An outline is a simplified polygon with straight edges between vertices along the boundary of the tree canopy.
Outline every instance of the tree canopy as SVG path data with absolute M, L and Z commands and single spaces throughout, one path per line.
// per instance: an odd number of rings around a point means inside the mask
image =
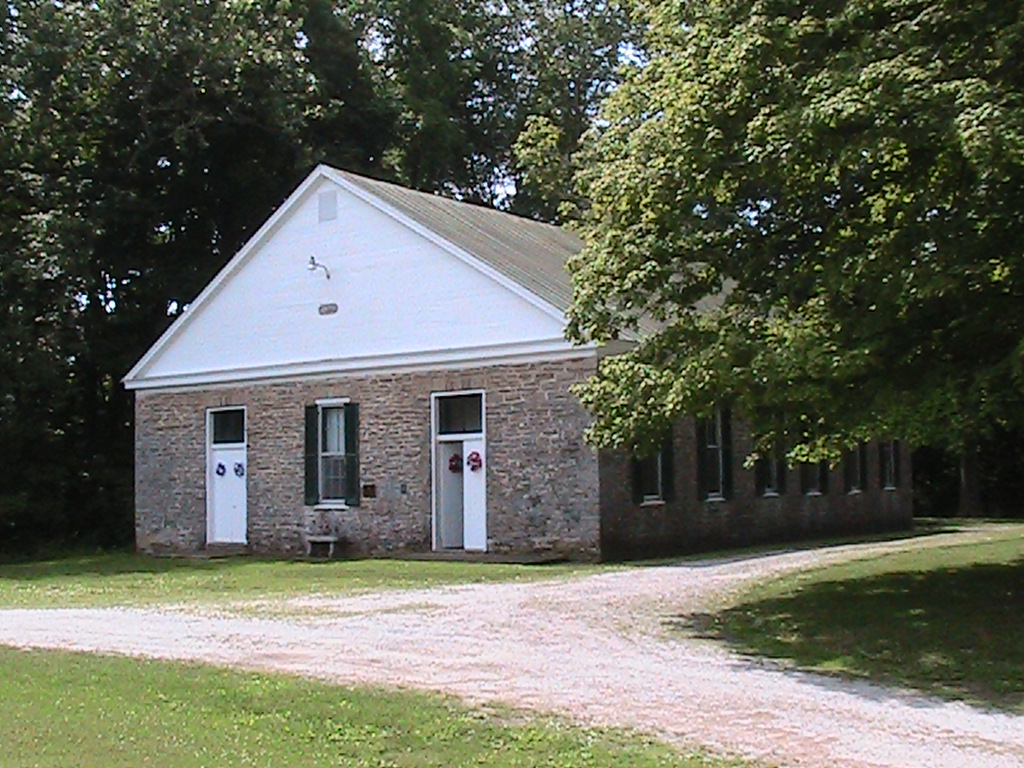
M 889 436 L 958 450 L 996 431 L 1024 423 L 1024 4 L 986 0 L 965 4 L 944 0 L 643 0 L 648 60 L 634 67 L 604 105 L 598 129 L 587 139 L 577 179 L 579 196 L 589 202 L 580 225 L 589 245 L 574 262 L 575 300 L 569 334 L 578 341 L 606 341 L 628 335 L 642 320 L 659 328 L 625 355 L 608 359 L 580 394 L 597 419 L 592 433 L 599 445 L 650 445 L 667 422 L 683 414 L 705 414 L 725 402 L 748 417 L 763 446 L 785 444 L 794 459 L 830 457 L 859 440 Z

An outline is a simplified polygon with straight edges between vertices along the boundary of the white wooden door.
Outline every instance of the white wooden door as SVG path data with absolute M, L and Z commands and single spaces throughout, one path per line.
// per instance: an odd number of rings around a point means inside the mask
M 484 437 L 467 438 L 462 442 L 463 456 L 463 547 L 468 551 L 487 551 L 486 478 L 487 466 Z
M 439 548 L 462 548 L 464 544 L 463 527 L 463 490 L 464 460 L 461 442 L 439 442 L 437 456 L 438 521 Z
M 247 452 L 245 438 L 245 409 L 229 409 L 210 412 L 207 482 L 208 525 L 207 538 L 208 543 L 247 543 Z

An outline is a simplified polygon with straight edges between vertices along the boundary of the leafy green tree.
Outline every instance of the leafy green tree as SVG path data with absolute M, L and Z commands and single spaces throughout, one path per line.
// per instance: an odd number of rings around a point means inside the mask
M 385 72 L 369 55 L 366 14 L 352 8 L 340 8 L 331 0 L 307 0 L 297 4 L 293 12 L 300 15 L 302 48 L 312 85 L 306 105 L 306 125 L 301 138 L 316 160 L 349 170 L 381 176 L 389 174 L 385 164 L 385 154 L 399 142 L 398 123 L 401 107 L 397 91 L 390 83 Z
M 596 115 L 598 105 L 616 81 L 615 74 L 625 49 L 637 37 L 634 24 L 620 2 L 604 0 L 512 0 L 502 3 L 443 0 L 427 3 L 410 0 L 352 0 L 346 10 L 368 49 L 387 76 L 385 87 L 400 110 L 396 140 L 386 155 L 392 176 L 412 187 L 456 195 L 472 201 L 512 207 L 517 212 L 554 220 L 572 173 L 561 172 L 556 186 L 533 162 L 547 162 L 547 153 L 555 152 L 555 163 L 568 169 L 568 159 Z M 546 122 L 553 127 L 554 147 L 534 142 L 535 131 L 526 129 L 531 115 L 534 128 Z M 519 140 L 522 150 L 517 158 L 514 144 Z
M 12 193 L 3 214 L 0 286 L 5 298 L 0 391 L 4 445 L 16 446 L 1 494 L 11 510 L 31 509 L 31 517 L 18 516 L 37 532 L 56 527 L 63 539 L 123 540 L 130 531 L 132 442 L 130 397 L 120 388 L 120 377 L 301 176 L 307 163 L 299 136 L 309 84 L 290 4 L 212 4 L 143 0 L 137 3 L 10 2 L 6 40 L 3 144 L 13 155 L 3 178 Z M 32 534 L 8 530 L 7 544 Z
M 581 194 L 591 202 L 581 227 L 589 245 L 574 263 L 575 300 L 569 333 L 577 341 L 616 339 L 648 321 L 658 328 L 627 354 L 606 361 L 581 395 L 597 417 L 593 433 L 598 444 L 648 444 L 666 421 L 687 413 L 706 414 L 719 402 L 729 401 L 751 421 L 764 446 L 783 441 L 794 459 L 830 457 L 859 439 L 889 436 L 962 451 L 996 430 L 1021 427 L 1024 416 L 1024 5 L 989 0 L 965 4 L 943 0 L 706 0 L 647 0 L 639 4 L 649 24 L 645 45 L 650 60 L 633 68 L 604 105 L 602 126 L 588 141 L 578 178 Z
M 398 107 L 397 138 L 387 153 L 386 162 L 396 180 L 414 188 L 453 194 L 477 202 L 491 203 L 498 199 L 514 136 L 515 118 L 515 43 L 518 20 L 509 7 L 492 3 L 445 0 L 427 3 L 410 0 L 365 0 L 351 3 L 351 11 L 363 31 L 363 41 L 387 77 L 387 87 Z
M 576 172 L 573 155 L 579 149 L 578 142 L 573 143 L 551 117 L 544 115 L 528 115 L 513 147 L 518 174 L 517 192 L 514 202 L 514 209 L 517 213 L 534 216 L 542 220 L 557 223 L 566 218 L 570 218 L 580 205 L 572 194 L 571 181 Z
M 630 15 L 626 4 L 612 0 L 522 0 L 522 47 L 520 111 L 523 115 L 514 147 L 516 193 L 512 208 L 516 212 L 555 222 L 574 216 L 580 201 L 573 193 L 571 182 L 575 168 L 573 157 L 579 148 L 582 136 L 594 123 L 601 103 L 617 84 L 621 64 L 640 58 L 640 23 Z

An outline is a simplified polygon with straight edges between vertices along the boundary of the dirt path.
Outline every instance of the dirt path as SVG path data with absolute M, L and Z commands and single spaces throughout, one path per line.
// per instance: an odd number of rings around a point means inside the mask
M 569 715 L 585 723 L 636 727 L 673 741 L 787 766 L 929 768 L 1021 768 L 1024 764 L 1024 718 L 984 711 L 867 684 L 842 682 L 740 657 L 713 643 L 669 635 L 663 624 L 677 614 L 703 610 L 748 581 L 821 563 L 914 547 L 938 546 L 979 533 L 934 536 L 913 540 L 629 570 L 558 582 L 461 586 L 328 599 L 303 599 L 269 607 L 296 613 L 288 618 L 250 618 L 193 609 L 0 610 L 0 643 L 23 647 L 61 648 L 204 661 L 246 668 L 282 670 L 344 683 L 369 683 L 444 691 L 476 703 L 495 702 Z

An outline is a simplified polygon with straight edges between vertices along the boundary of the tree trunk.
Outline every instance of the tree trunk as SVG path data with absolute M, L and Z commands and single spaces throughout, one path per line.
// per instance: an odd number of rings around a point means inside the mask
M 958 516 L 963 517 L 981 517 L 984 513 L 981 498 L 979 470 L 979 451 L 977 446 L 968 446 L 960 458 L 960 478 Z

